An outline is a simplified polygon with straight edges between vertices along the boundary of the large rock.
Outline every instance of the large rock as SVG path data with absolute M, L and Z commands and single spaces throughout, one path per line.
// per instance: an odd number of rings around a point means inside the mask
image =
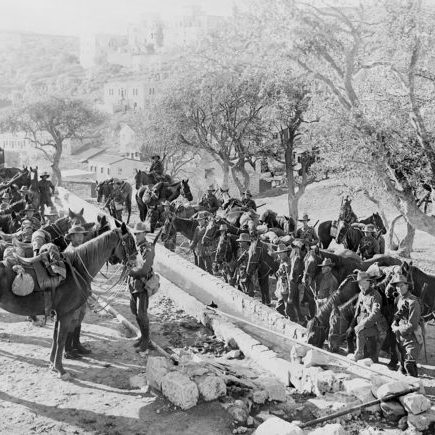
M 294 424 L 288 422 L 278 417 L 271 417 L 263 422 L 256 430 L 253 435 L 304 435 L 304 431 Z
M 327 365 L 331 363 L 330 358 L 325 354 L 317 350 L 309 350 L 303 360 L 304 362 L 305 367 L 323 366 Z
M 146 370 L 146 376 L 148 383 L 151 387 L 156 389 L 161 390 L 161 383 L 164 376 L 171 371 L 174 367 L 172 363 L 167 359 L 163 357 L 159 357 L 149 356 L 147 361 Z
M 245 406 L 241 406 L 237 404 L 235 404 L 231 406 L 227 410 L 233 418 L 239 423 L 245 423 L 249 417 L 249 413 Z
M 419 393 L 411 393 L 399 398 L 400 402 L 408 413 L 416 414 L 417 415 L 422 413 L 428 410 L 431 406 L 431 402 L 428 398 L 423 395 Z
M 184 410 L 188 409 L 196 405 L 199 397 L 199 393 L 197 385 L 181 372 L 175 371 L 166 374 L 161 381 L 161 391 L 172 403 Z
M 322 395 L 329 392 L 329 393 L 339 391 L 340 389 L 340 384 L 337 380 L 333 371 L 331 370 L 322 371 L 318 373 L 314 381 L 314 394 L 318 395 Z
M 265 390 L 255 390 L 252 395 L 252 401 L 256 404 L 264 404 L 269 397 L 269 395 L 267 391 Z
M 375 398 L 372 393 L 372 383 L 365 379 L 361 378 L 355 378 L 343 382 L 343 387 L 346 392 L 353 395 L 361 401 L 361 402 L 366 403 L 375 400 Z M 380 412 L 380 408 L 379 404 L 369 407 L 364 409 L 364 412 L 375 414 L 374 413 Z
M 300 345 L 296 345 L 294 346 L 293 346 L 290 352 L 290 361 L 296 363 L 301 364 L 303 359 L 306 355 L 309 349 L 305 346 Z
M 373 375 L 370 377 L 370 381 L 372 385 L 372 394 L 376 397 L 377 390 L 383 385 L 388 383 L 391 382 L 391 378 L 386 377 L 386 376 L 377 375 Z
M 382 399 L 389 395 L 399 393 L 410 389 L 410 385 L 404 382 L 400 381 L 391 381 L 390 383 L 384 384 L 380 387 L 377 390 L 375 394 L 378 399 Z
M 281 383 L 274 377 L 259 377 L 256 383 L 260 384 L 263 390 L 267 391 L 270 401 L 279 401 L 284 402 L 286 399 L 286 390 L 285 386 Z
M 386 418 L 393 421 L 397 421 L 401 419 L 400 418 L 406 414 L 406 412 L 404 408 L 400 403 L 400 402 L 395 400 L 391 400 L 386 402 L 381 402 L 380 406 L 383 414 Z
M 334 424 L 327 424 L 308 433 L 308 435 L 345 435 L 347 434 L 345 430 L 341 424 L 336 423 Z
M 200 376 L 193 379 L 197 386 L 200 394 L 201 398 L 206 401 L 210 401 L 215 400 L 220 397 L 225 396 L 227 391 L 225 382 L 221 377 L 211 374 L 207 374 L 209 375 Z
M 417 415 L 412 414 L 408 414 L 408 422 L 409 426 L 414 428 L 420 431 L 424 431 L 428 429 L 432 425 L 435 423 L 435 404 L 429 410 Z

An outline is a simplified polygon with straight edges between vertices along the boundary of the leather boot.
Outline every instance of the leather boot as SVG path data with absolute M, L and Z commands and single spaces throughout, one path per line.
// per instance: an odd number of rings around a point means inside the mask
M 79 325 L 79 326 L 75 328 L 72 335 L 73 337 L 72 347 L 77 353 L 82 355 L 86 355 L 91 353 L 91 350 L 85 347 L 80 343 L 81 325 Z
M 418 373 L 417 364 L 414 362 L 405 361 L 404 365 L 405 367 L 406 372 L 409 376 L 418 377 Z

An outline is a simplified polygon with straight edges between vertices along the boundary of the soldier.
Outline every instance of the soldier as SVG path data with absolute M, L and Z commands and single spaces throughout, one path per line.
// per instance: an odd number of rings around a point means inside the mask
M 151 157 L 151 158 L 153 162 L 152 162 L 149 173 L 153 175 L 154 175 L 156 182 L 163 179 L 164 177 L 163 173 L 164 173 L 163 163 L 162 162 L 159 155 L 155 155 Z
M 343 221 L 346 225 L 350 225 L 356 222 L 357 222 L 358 218 L 357 217 L 353 211 L 351 205 L 351 200 L 347 197 L 343 199 L 343 200 L 338 219 L 339 221 Z
M 306 245 L 311 246 L 317 244 L 319 240 L 315 231 L 313 227 L 309 226 L 308 223 L 310 219 L 306 213 L 303 216 L 302 220 L 298 221 L 303 223 L 303 226 L 296 231 L 296 238 L 298 239 L 302 239 Z
M 46 224 L 51 224 L 55 222 L 59 217 L 57 210 L 54 206 L 53 204 L 52 206 L 47 209 L 44 214 L 44 219 L 45 217 Z
M 366 272 L 358 271 L 356 280 L 361 291 L 359 295 L 356 309 L 354 317 L 347 331 L 347 335 L 350 336 L 354 330 L 356 337 L 356 349 L 354 354 L 350 356 L 353 360 L 357 361 L 364 358 L 366 353 L 366 344 L 368 356 L 372 358 L 373 361 L 377 363 L 381 346 L 386 336 L 387 328 L 387 324 L 385 319 L 381 312 L 382 298 L 379 292 L 372 283 L 370 275 Z
M 304 242 L 299 239 L 292 241 L 292 252 L 290 260 L 291 269 L 289 277 L 289 287 L 288 310 L 287 310 L 290 320 L 294 322 L 298 322 L 302 321 L 302 314 L 300 308 L 300 295 L 299 286 L 301 285 L 304 268 L 302 250 L 304 247 Z
M 219 208 L 220 206 L 218 201 L 215 195 L 214 194 L 214 190 L 213 186 L 209 186 L 207 193 L 203 195 L 198 205 L 205 207 L 207 210 L 214 214 Z
M 40 212 L 43 217 L 45 206 L 49 207 L 53 207 L 52 199 L 51 198 L 54 194 L 55 187 L 49 179 L 47 179 L 51 176 L 47 172 L 43 172 L 40 176 L 41 179 L 38 184 L 39 191 L 40 197 Z
M 247 252 L 250 246 L 251 242 L 251 236 L 247 233 L 241 233 L 236 241 L 239 243 L 239 248 L 237 252 L 236 278 L 236 282 L 239 289 L 250 296 L 254 297 L 254 285 L 252 279 L 252 277 L 247 275 L 246 270 L 248 257 Z
M 244 206 L 248 208 L 253 209 L 255 212 L 257 208 L 255 202 L 252 198 L 252 195 L 250 191 L 248 190 L 246 190 L 243 194 L 242 200 L 241 201 L 243 205 Z
M 314 290 L 316 294 L 316 298 L 317 310 L 318 310 L 326 303 L 328 299 L 338 288 L 339 284 L 336 278 L 332 273 L 332 268 L 334 264 L 330 258 L 325 258 L 319 267 L 323 268 L 321 270 L 321 274 L 318 275 L 314 281 L 313 286 Z
M 31 204 L 27 204 L 25 207 L 24 212 L 24 218 L 30 220 L 32 223 L 35 232 L 37 230 L 41 227 L 41 223 L 40 221 L 35 215 L 35 211 L 36 211 Z
M 194 235 L 189 247 L 195 254 L 195 265 L 208 272 L 212 275 L 212 256 L 208 253 L 203 244 L 202 240 L 206 230 L 207 224 L 207 218 L 208 214 L 204 211 L 200 211 L 197 217 L 198 225 L 195 229 Z
M 374 236 L 375 231 L 376 232 L 375 228 L 373 224 L 369 224 L 364 227 L 363 231 L 364 235 L 361 239 L 357 249 L 357 254 L 360 255 L 363 260 L 366 260 L 371 258 L 375 255 L 380 253 L 380 249 L 379 244 L 377 240 Z
M 81 359 L 83 355 L 87 355 L 91 353 L 91 350 L 83 346 L 80 341 L 81 327 L 86 311 L 86 304 L 83 304 L 80 308 L 75 311 L 73 315 L 73 322 L 75 326 L 72 332 L 68 333 L 65 345 L 65 350 L 64 357 L 68 359 Z M 65 241 L 70 242 L 64 252 L 73 252 L 76 248 L 84 243 L 84 237 L 87 232 L 81 225 L 74 225 L 68 232 L 65 237 Z
M 175 225 L 171 225 L 169 229 L 169 234 L 165 234 L 164 247 L 172 251 L 175 251 L 176 243 L 176 235 L 177 233 L 174 226 Z M 172 219 L 173 212 L 172 207 L 170 202 L 166 200 L 162 204 L 163 210 L 160 216 L 160 222 L 163 226 L 167 219 Z
M 129 275 L 128 283 L 130 292 L 130 308 L 133 315 L 135 315 L 141 334 L 137 341 L 133 345 L 137 348 L 135 352 L 143 352 L 154 348 L 150 339 L 149 317 L 147 312 L 149 304 L 149 296 L 147 284 L 154 275 L 153 268 L 153 263 L 155 255 L 155 245 L 147 241 L 146 236 L 147 230 L 144 223 L 138 222 L 132 230 L 136 238 L 137 247 L 143 261 L 139 266 L 131 269 Z
M 399 294 L 397 304 L 397 309 L 391 327 L 397 338 L 401 364 L 401 372 L 408 375 L 418 377 L 417 362 L 417 358 L 424 340 L 421 325 L 421 306 L 419 300 L 409 290 L 409 285 L 406 278 L 402 275 L 397 275 L 391 280 L 391 284 L 396 286 Z
M 277 281 L 275 294 L 278 300 L 276 307 L 276 311 L 287 318 L 288 309 L 287 311 L 289 293 L 289 278 L 291 267 L 289 253 L 292 250 L 283 243 L 279 243 L 276 253 L 278 256 L 280 263 L 279 267 L 276 273 Z

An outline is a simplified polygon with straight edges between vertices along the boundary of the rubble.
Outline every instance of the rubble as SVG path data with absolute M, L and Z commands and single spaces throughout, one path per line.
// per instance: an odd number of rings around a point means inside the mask
M 235 404 L 231 406 L 227 409 L 229 413 L 234 419 L 235 420 L 240 423 L 245 423 L 249 417 L 249 413 L 246 407 L 239 404 Z
M 226 385 L 222 378 L 214 374 L 208 374 L 203 376 L 195 377 L 194 379 L 199 391 L 201 398 L 206 401 L 210 401 L 215 400 L 220 397 L 225 396 L 227 392 Z
M 223 356 L 226 359 L 230 359 L 228 360 L 235 359 L 239 359 L 243 357 L 243 355 L 241 351 L 237 349 L 238 350 L 232 350 L 228 352 Z
M 383 414 L 385 418 L 386 418 L 393 421 L 398 421 L 402 416 L 406 415 L 406 412 L 404 408 L 400 403 L 399 401 L 395 400 L 391 400 L 386 402 L 381 402 L 380 406 Z
M 254 433 L 256 435 L 304 435 L 304 431 L 294 424 L 286 421 L 277 417 L 271 417 L 266 420 L 258 427 Z
M 257 383 L 268 393 L 268 397 L 270 401 L 277 401 L 284 402 L 286 399 L 286 391 L 285 386 L 276 379 L 277 378 L 271 377 L 263 376 L 257 379 Z
M 306 354 L 306 355 L 303 359 L 305 367 L 324 366 L 328 365 L 330 362 L 328 356 L 323 353 L 316 350 L 309 350 Z
M 185 375 L 178 371 L 166 373 L 161 382 L 161 391 L 172 403 L 184 410 L 188 409 L 196 405 L 199 397 L 198 386 Z
M 429 399 L 423 395 L 419 393 L 411 393 L 399 398 L 400 402 L 408 413 L 411 413 L 417 415 L 430 409 L 431 403 Z
M 149 385 L 153 388 L 160 390 L 163 377 L 173 369 L 173 365 L 166 357 L 161 357 L 149 356 L 147 361 L 146 370 L 146 377 Z
M 253 402 L 257 404 L 264 404 L 269 397 L 269 395 L 267 391 L 265 390 L 255 390 L 253 393 L 252 398 Z
M 387 396 L 391 394 L 396 394 L 409 389 L 410 385 L 404 382 L 400 381 L 391 381 L 379 387 L 375 393 L 375 395 L 378 399 L 382 399 Z
M 139 374 L 137 375 L 131 376 L 129 379 L 130 386 L 133 388 L 143 388 L 147 386 L 148 385 L 147 380 L 147 378 L 145 374 Z
M 408 414 L 408 425 L 420 431 L 428 430 L 430 426 L 435 423 L 435 405 L 428 410 L 424 412 L 417 415 L 412 414 Z

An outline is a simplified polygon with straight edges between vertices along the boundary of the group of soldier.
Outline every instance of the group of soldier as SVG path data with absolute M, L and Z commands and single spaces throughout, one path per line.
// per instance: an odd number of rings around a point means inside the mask
M 341 284 L 332 272 L 334 264 L 328 257 L 319 265 L 321 272 L 311 284 L 310 289 L 315 298 L 306 297 L 302 284 L 302 277 L 304 269 L 304 257 L 309 248 L 320 243 L 315 228 L 310 225 L 310 217 L 305 213 L 299 221 L 301 225 L 291 236 L 291 244 L 279 243 L 276 247 L 275 255 L 279 265 L 276 275 L 276 303 L 275 308 L 279 313 L 295 322 L 304 323 L 308 319 L 302 315 L 300 305 L 308 305 L 309 318 L 314 316 Z M 387 320 L 383 313 L 381 293 L 385 288 L 379 288 L 378 284 L 385 276 L 359 271 L 355 277 L 361 292 L 353 308 L 350 324 L 346 332 L 349 356 L 357 361 L 368 355 L 376 362 L 387 331 Z M 422 326 L 420 301 L 410 292 L 408 280 L 397 271 L 390 278 L 389 284 L 395 293 L 394 314 L 394 324 L 390 325 L 397 342 L 402 372 L 417 377 L 417 358 L 422 342 Z M 210 273 L 216 274 L 216 259 L 210 246 L 204 246 L 202 242 L 210 216 L 221 207 L 213 192 L 215 190 L 211 187 L 198 204 L 207 209 L 199 212 L 196 217 L 198 224 L 189 248 L 195 253 L 197 265 Z M 254 296 L 257 284 L 256 276 L 247 276 L 246 269 L 247 252 L 251 243 L 259 237 L 252 229 L 242 228 L 236 241 L 239 247 L 236 264 L 230 272 L 230 277 L 227 281 L 250 296 Z M 362 227 L 363 235 L 357 253 L 363 261 L 380 253 L 379 244 L 375 235 L 376 229 L 371 223 Z M 256 211 L 256 205 L 249 191 L 245 191 L 242 200 L 243 205 L 252 210 Z M 219 231 L 225 234 L 228 230 L 227 225 L 221 223 Z M 398 358 L 388 366 L 392 369 L 397 368 Z M 165 209 L 170 213 L 170 204 L 166 204 Z M 225 268 L 230 265 L 220 265 Z

